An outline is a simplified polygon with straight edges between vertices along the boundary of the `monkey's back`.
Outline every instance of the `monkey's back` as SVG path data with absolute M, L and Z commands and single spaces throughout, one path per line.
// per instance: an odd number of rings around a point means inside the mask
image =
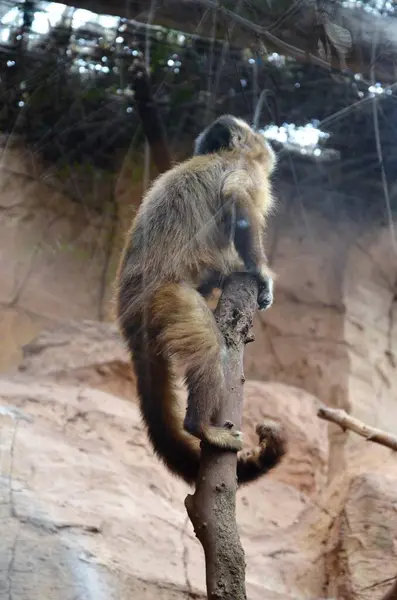
M 179 274 L 184 264 L 194 265 L 197 260 L 205 260 L 205 253 L 220 244 L 218 222 L 221 206 L 221 189 L 224 176 L 228 169 L 227 163 L 222 158 L 196 157 L 177 166 L 170 171 L 159 177 L 145 196 L 139 209 L 131 233 L 131 252 L 145 270 L 150 269 L 156 277 Z
M 197 156 L 176 166 L 156 179 L 142 201 L 128 235 L 123 257 L 119 271 L 119 296 L 126 300 L 131 311 L 139 311 L 158 287 L 168 281 L 184 281 L 196 284 L 204 269 L 214 267 L 227 271 L 222 261 L 227 259 L 227 241 L 219 226 L 219 222 L 222 217 L 222 198 L 221 191 L 224 178 L 235 166 L 230 154 L 226 156 L 217 154 L 210 156 Z

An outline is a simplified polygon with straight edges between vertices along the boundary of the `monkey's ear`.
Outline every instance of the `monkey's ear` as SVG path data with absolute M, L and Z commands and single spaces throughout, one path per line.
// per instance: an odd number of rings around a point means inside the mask
M 194 153 L 196 155 L 202 155 L 214 153 L 219 151 L 222 149 L 227 149 L 231 147 L 232 136 L 230 128 L 222 123 L 216 122 L 202 132 L 196 139 Z

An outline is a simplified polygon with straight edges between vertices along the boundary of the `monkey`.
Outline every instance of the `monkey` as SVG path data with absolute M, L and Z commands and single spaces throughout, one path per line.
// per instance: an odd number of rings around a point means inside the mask
M 208 126 L 195 140 L 193 156 L 173 166 L 154 180 L 145 194 L 128 231 L 118 267 L 115 284 L 116 319 L 134 365 L 140 409 L 154 451 L 172 473 L 191 484 L 195 482 L 199 468 L 201 443 L 211 444 L 224 451 L 237 452 L 237 482 L 239 486 L 253 481 L 277 465 L 287 450 L 282 427 L 269 420 L 257 426 L 259 445 L 251 449 L 242 449 L 242 433 L 230 422 L 215 426 L 217 411 L 226 393 L 224 375 L 225 343 L 206 300 L 212 290 L 223 285 L 228 277 L 237 272 L 249 272 L 258 282 L 258 308 L 267 310 L 273 303 L 273 273 L 268 265 L 262 241 L 267 218 L 274 204 L 270 178 L 276 163 L 276 156 L 262 134 L 255 131 L 244 121 L 231 115 L 222 115 Z M 182 367 L 188 392 L 187 407 L 184 416 L 178 402 L 175 369 Z

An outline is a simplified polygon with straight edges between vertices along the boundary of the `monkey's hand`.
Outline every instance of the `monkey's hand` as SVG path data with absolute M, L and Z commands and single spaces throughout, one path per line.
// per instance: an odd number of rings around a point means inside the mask
M 269 273 L 269 270 L 267 266 L 260 268 L 254 268 L 249 271 L 256 277 L 258 284 L 258 304 L 259 310 L 264 310 L 269 309 L 273 302 L 273 288 L 274 286 L 273 279 Z
M 269 277 L 265 277 L 267 279 L 260 283 L 259 287 L 258 300 L 258 304 L 259 310 L 267 310 L 272 305 L 273 301 L 273 279 Z

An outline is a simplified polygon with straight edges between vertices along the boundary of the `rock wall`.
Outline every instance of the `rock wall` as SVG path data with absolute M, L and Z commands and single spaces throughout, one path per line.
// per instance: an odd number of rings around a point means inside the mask
M 141 190 L 130 184 L 128 167 L 111 193 L 116 212 L 101 211 L 55 190 L 43 177 L 33 177 L 27 155 L 11 148 L 4 157 L 0 212 L 1 253 L 0 332 L 3 342 L 0 352 L 0 495 L 4 542 L 0 554 L 3 574 L 0 590 L 10 597 L 46 600 L 76 598 L 162 598 L 203 597 L 204 585 L 203 556 L 186 519 L 183 503 L 187 488 L 168 474 L 149 451 L 137 410 L 133 375 L 114 325 L 97 320 L 108 318 L 111 283 L 125 228 Z M 247 582 L 250 600 L 303 599 L 379 600 L 395 575 L 397 460 L 392 452 L 316 419 L 319 403 L 342 408 L 368 423 L 397 434 L 397 339 L 396 320 L 397 266 L 390 226 L 352 209 L 349 198 L 312 189 L 281 189 L 284 202 L 270 224 L 267 249 L 278 277 L 273 309 L 255 318 L 256 342 L 246 347 L 245 368 L 247 377 L 244 428 L 249 442 L 256 422 L 267 415 L 285 422 L 291 441 L 287 460 L 268 477 L 238 493 L 238 520 L 247 557 Z
M 342 408 L 371 425 L 397 433 L 397 324 L 397 262 L 391 226 L 362 214 L 362 207 L 352 211 L 347 204 L 348 198 L 330 193 L 329 204 L 316 205 L 313 190 L 306 191 L 306 206 L 292 190 L 287 188 L 283 197 L 287 199 L 273 222 L 268 241 L 273 267 L 279 276 L 274 307 L 256 320 L 256 344 L 247 347 L 246 365 L 248 376 L 262 380 L 282 382 L 307 390 L 329 406 Z M 345 435 L 339 428 L 329 425 L 331 451 L 329 471 L 330 478 L 345 464 L 346 452 L 361 452 L 362 443 L 357 438 Z
M 84 177 L 67 175 L 67 185 L 50 174 L 36 163 L 31 153 L 17 144 L 3 149 L 0 184 L 0 275 L 2 284 L 0 288 L 0 337 L 4 342 L 0 349 L 0 371 L 5 371 L 20 362 L 22 345 L 30 341 L 42 329 L 65 319 L 107 319 L 111 313 L 110 301 L 116 263 L 122 242 L 125 227 L 141 194 L 140 186 L 132 183 L 130 166 L 127 160 L 123 171 L 115 182 L 99 185 L 93 180 L 89 195 Z M 69 194 L 58 190 L 67 189 Z
M 183 502 L 189 488 L 169 474 L 151 452 L 139 415 L 134 388 L 134 375 L 114 325 L 89 321 L 68 322 L 39 336 L 24 349 L 24 359 L 17 372 L 0 378 L 0 447 L 1 451 L 0 506 L 3 532 L 0 559 L 6 578 L 0 584 L 0 589 L 10 597 L 46 600 L 85 598 L 204 598 L 205 582 L 203 554 L 185 514 Z M 331 598 L 351 600 L 379 600 L 395 575 L 397 514 L 396 510 L 397 458 L 389 451 L 379 453 L 376 446 L 357 439 L 361 452 L 345 452 L 344 463 L 329 481 L 330 459 L 334 448 L 328 444 L 327 425 L 315 417 L 320 400 L 306 391 L 285 383 L 246 381 L 243 429 L 248 443 L 253 443 L 255 424 L 268 416 L 284 423 L 289 437 L 289 451 L 283 463 L 266 477 L 238 492 L 237 517 L 247 563 L 247 588 L 249 600 L 309 600 Z

